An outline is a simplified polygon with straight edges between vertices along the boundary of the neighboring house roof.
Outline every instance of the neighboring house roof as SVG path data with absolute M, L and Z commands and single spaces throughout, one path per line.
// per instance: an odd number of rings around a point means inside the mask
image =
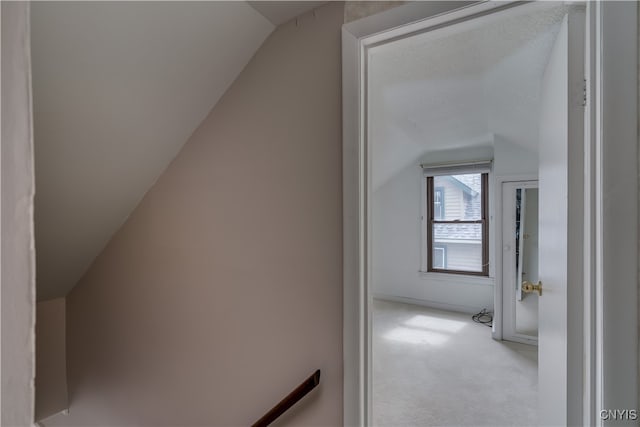
M 451 178 L 465 186 L 468 189 L 467 192 L 475 196 L 481 191 L 481 174 L 477 173 L 472 174 L 452 175 L 451 174 Z
M 467 183 L 472 184 L 471 179 L 465 175 L 449 175 L 444 177 L 451 181 L 453 184 L 460 188 L 464 192 L 471 195 L 474 195 L 474 193 L 478 193 Z
M 469 241 L 474 240 L 480 242 L 482 238 L 482 226 L 479 224 L 434 224 L 434 242 L 437 242 L 453 240 L 462 240 Z

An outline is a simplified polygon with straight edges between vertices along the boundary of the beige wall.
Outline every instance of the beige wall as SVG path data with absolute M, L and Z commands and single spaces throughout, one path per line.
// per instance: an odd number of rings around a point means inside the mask
M 317 368 L 322 370 L 321 385 L 302 404 L 286 416 L 281 424 L 338 426 L 342 419 L 342 242 L 341 169 L 341 26 L 343 22 L 343 3 L 331 3 L 294 22 L 282 25 L 271 35 L 79 283 L 67 297 L 68 380 L 71 404 L 69 416 L 57 416 L 46 425 L 178 425 L 183 426 L 250 425 Z
M 0 422 L 1 426 L 28 426 L 33 422 L 34 334 L 35 299 L 33 232 L 33 151 L 31 105 L 29 3 L 2 2 L 1 90 L 2 94 L 1 203 L 2 248 L 1 253 L 1 338 L 1 411 Z
M 347 1 L 345 4 L 345 23 L 351 22 L 365 17 L 370 16 L 407 3 L 406 1 L 400 0 L 381 1 L 377 0 L 375 1 Z
M 306 17 L 299 28 L 284 27 L 275 32 L 120 232 L 70 297 L 72 378 L 74 397 L 71 415 L 46 425 L 125 424 L 184 424 L 249 423 L 316 366 L 323 368 L 322 387 L 283 424 L 307 425 L 312 424 L 337 425 L 341 408 L 340 333 L 341 321 L 340 264 L 340 195 L 338 37 L 337 4 L 320 9 L 317 17 L 322 24 L 310 25 Z M 317 192 L 315 201 L 299 188 L 311 185 Z M 288 187 L 301 199 L 292 201 L 280 186 Z M 3 426 L 7 400 L 3 375 Z M 285 178 L 300 168 L 295 180 Z M 273 250 L 267 238 L 276 238 Z M 307 312 L 311 320 L 297 318 Z M 304 42 L 314 41 L 306 52 Z M 319 334 L 316 341 L 306 334 Z M 290 125 L 296 128 L 286 135 Z
M 35 408 L 35 419 L 39 420 L 64 410 L 68 407 L 66 376 L 65 322 L 65 298 L 58 298 L 53 300 L 38 302 L 36 312 L 36 385 Z

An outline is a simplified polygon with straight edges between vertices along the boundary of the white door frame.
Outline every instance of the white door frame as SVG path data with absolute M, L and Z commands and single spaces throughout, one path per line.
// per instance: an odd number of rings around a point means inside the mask
M 638 331 L 638 84 L 638 6 L 636 2 L 597 2 L 588 9 L 587 35 L 589 46 L 587 50 L 587 105 L 585 166 L 594 172 L 585 178 L 585 243 L 585 256 L 592 264 L 585 263 L 585 352 L 591 371 L 586 373 L 585 396 L 592 405 L 591 418 L 585 418 L 585 425 L 594 425 L 600 421 L 600 410 L 639 408 Z
M 501 271 L 496 273 L 499 277 L 495 282 L 500 282 L 502 286 L 495 286 L 494 290 L 502 292 L 501 306 L 494 306 L 494 312 L 501 311 L 501 335 L 500 339 L 504 339 L 529 344 L 537 344 L 537 337 L 517 333 L 515 329 L 516 317 L 514 300 L 515 296 L 515 290 L 509 290 L 504 285 L 508 273 L 513 278 L 516 274 L 514 266 L 510 259 L 509 266 L 505 262 L 505 257 L 506 229 L 512 233 L 514 224 L 510 221 L 508 227 L 504 213 L 507 202 L 504 198 L 504 192 L 505 188 L 516 189 L 538 188 L 538 182 L 537 178 L 522 180 L 517 180 L 510 178 L 500 179 L 497 189 L 501 194 L 500 203 L 495 210 L 500 210 L 500 223 L 496 222 L 496 229 L 500 228 L 501 232 L 499 241 L 497 241 L 496 246 L 500 252 L 497 258 L 501 258 Z M 515 207 L 515 201 L 510 200 L 508 206 Z M 494 325 L 497 321 L 495 315 L 494 317 Z M 522 237 L 520 242 L 522 245 Z
M 602 425 L 600 409 L 638 409 L 638 201 L 637 76 L 638 68 L 637 7 L 635 3 L 587 2 L 586 92 L 585 141 L 584 159 L 585 171 L 584 298 L 576 302 L 583 313 L 581 329 L 585 353 L 584 367 L 583 406 L 570 419 L 582 418 L 584 425 Z M 523 6 L 514 2 L 415 2 L 344 25 L 342 31 L 343 79 L 343 225 L 344 275 L 343 280 L 344 426 L 365 426 L 370 424 L 371 398 L 371 321 L 369 284 L 370 268 L 369 192 L 370 170 L 368 151 L 366 105 L 367 50 L 378 44 L 482 16 L 500 9 Z
M 538 181 L 538 174 L 512 174 L 508 175 L 499 175 L 495 177 L 495 186 L 494 197 L 496 209 L 494 211 L 495 218 L 494 225 L 496 248 L 497 256 L 495 256 L 494 312 L 492 331 L 492 337 L 497 340 L 503 340 L 503 334 L 503 260 L 501 247 L 503 238 L 502 215 L 502 208 L 503 204 L 502 195 L 502 186 L 505 182 L 520 181 Z

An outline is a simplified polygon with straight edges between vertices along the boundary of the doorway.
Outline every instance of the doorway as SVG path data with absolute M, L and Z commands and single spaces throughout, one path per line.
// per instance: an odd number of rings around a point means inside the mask
M 565 293 L 557 290 L 579 281 L 578 275 L 569 276 L 567 260 L 568 210 L 557 199 L 567 192 L 566 176 L 576 172 L 567 163 L 568 139 L 561 129 L 571 129 L 573 140 L 581 137 L 577 116 L 569 116 L 574 110 L 563 93 L 563 84 L 579 67 L 570 68 L 568 49 L 571 33 L 579 31 L 580 10 L 559 4 L 536 10 L 518 7 L 473 20 L 371 47 L 367 54 L 367 137 L 369 152 L 368 234 L 369 290 L 372 300 L 372 389 L 373 423 L 385 422 L 378 408 L 387 407 L 398 393 L 388 394 L 388 374 L 396 361 L 379 355 L 395 352 L 402 364 L 413 365 L 407 343 L 424 351 L 435 364 L 439 356 L 453 365 L 442 364 L 442 372 L 455 372 L 455 376 L 432 372 L 430 381 L 419 384 L 412 395 L 435 412 L 446 405 L 429 400 L 437 393 L 445 393 L 446 388 L 433 389 L 427 384 L 437 384 L 442 375 L 459 396 L 466 382 L 458 379 L 472 378 L 474 373 L 491 371 L 491 364 L 481 368 L 481 357 L 465 347 L 473 338 L 458 339 L 463 332 L 472 331 L 491 343 L 491 330 L 464 328 L 460 332 L 446 334 L 436 326 L 452 321 L 432 311 L 474 313 L 500 311 L 502 307 L 493 301 L 495 284 L 502 272 L 495 267 L 503 245 L 496 238 L 496 231 L 502 224 L 494 219 L 502 208 L 492 194 L 502 190 L 495 182 L 526 173 L 541 177 L 543 201 L 555 200 L 558 208 L 543 213 L 550 221 L 542 231 L 543 242 L 553 242 L 554 257 L 540 269 L 548 290 L 540 307 L 545 319 L 563 316 Z M 503 305 L 512 311 L 513 327 L 503 338 L 524 343 L 535 343 L 538 338 L 538 296 L 521 294 L 533 284 L 515 289 L 520 298 L 512 306 Z M 503 287 L 510 291 L 508 281 L 521 284 L 523 277 L 537 281 L 537 244 L 531 248 L 531 240 L 515 236 L 513 276 L 502 277 Z M 531 208 L 527 228 L 537 225 L 537 191 L 532 184 L 519 188 L 505 200 L 513 202 L 519 234 L 524 235 L 526 204 Z M 498 380 L 485 383 L 485 405 L 465 407 L 466 418 L 452 419 L 452 424 L 476 424 L 493 419 L 483 410 L 494 405 L 505 388 Z M 429 319 L 428 324 L 413 325 L 413 317 L 398 324 L 384 324 L 391 311 L 380 300 L 410 304 L 424 309 L 414 317 Z M 499 359 L 500 350 L 495 347 L 496 357 L 490 359 L 500 367 L 492 378 L 528 385 L 526 392 L 536 393 L 537 381 L 510 376 L 519 370 L 509 359 Z M 547 340 L 565 326 L 555 320 L 551 328 L 543 329 L 543 354 L 561 352 L 561 343 Z M 393 378 L 397 383 L 412 384 L 419 372 Z M 496 420 L 492 422 L 531 425 L 531 418 Z M 544 373 L 540 381 L 544 389 L 548 383 Z M 543 373 L 556 368 L 543 364 Z M 387 418 L 388 426 L 401 421 Z M 503 412 L 509 412 L 509 403 L 504 403 Z
M 634 408 L 638 398 L 637 375 L 638 334 L 635 327 L 638 311 L 636 286 L 638 266 L 637 230 L 638 182 L 627 177 L 637 175 L 637 87 L 638 40 L 628 35 L 637 33 L 638 5 L 634 2 L 597 2 L 585 2 L 587 18 L 585 85 L 576 85 L 572 93 L 581 99 L 586 86 L 586 113 L 585 140 L 575 146 L 583 152 L 578 158 L 573 154 L 569 157 L 585 168 L 580 180 L 586 188 L 571 194 L 585 194 L 584 203 L 574 217 L 584 219 L 584 244 L 574 254 L 585 266 L 581 292 L 573 293 L 568 307 L 572 309 L 571 324 L 561 337 L 572 336 L 569 348 L 582 356 L 562 360 L 584 361 L 584 368 L 572 362 L 572 369 L 581 372 L 581 381 L 572 375 L 566 385 L 555 385 L 558 392 L 579 397 L 572 405 L 559 404 L 565 409 L 563 418 L 555 424 L 602 425 L 601 408 Z M 344 425 L 369 426 L 371 402 L 369 377 L 371 373 L 370 296 L 368 288 L 369 264 L 367 258 L 369 241 L 367 219 L 369 164 L 367 154 L 366 127 L 367 119 L 363 105 L 366 95 L 366 52 L 371 46 L 408 35 L 479 17 L 510 7 L 540 7 L 541 3 L 453 2 L 413 2 L 391 11 L 347 24 L 343 28 L 343 148 L 344 310 L 343 324 L 344 378 Z M 497 282 L 496 299 L 502 299 L 501 285 Z M 620 285 L 604 287 L 605 282 Z
M 350 310 L 345 309 L 345 352 L 348 360 L 357 361 L 355 365 L 359 369 L 354 372 L 354 376 L 345 379 L 345 405 L 354 404 L 363 411 L 351 414 L 358 420 L 354 424 L 361 424 L 370 418 L 371 402 L 371 351 L 372 339 L 370 326 L 373 291 L 371 284 L 376 275 L 372 255 L 376 239 L 372 232 L 376 216 L 372 211 L 374 185 L 372 179 L 376 169 L 376 159 L 371 146 L 371 130 L 377 121 L 360 103 L 358 114 L 351 116 L 352 110 L 348 100 L 352 89 L 347 85 L 345 95 L 345 108 L 349 113 L 345 114 L 345 123 L 350 123 L 349 119 L 360 117 L 359 126 L 352 126 L 345 124 L 345 139 L 349 141 L 360 141 L 353 152 L 348 147 L 345 152 L 345 304 Z M 355 67 L 349 60 L 344 67 L 345 73 L 354 75 L 359 85 L 358 93 L 365 95 L 361 100 L 370 101 L 370 90 L 373 86 L 368 80 L 371 70 L 369 62 L 371 50 L 390 42 L 399 40 L 406 36 L 429 32 L 439 35 L 450 34 L 456 29 L 477 23 L 476 19 L 486 22 L 496 18 L 500 13 L 531 11 L 541 8 L 558 6 L 558 4 L 547 5 L 535 4 L 510 4 L 505 7 L 484 4 L 471 6 L 454 12 L 438 15 L 425 22 L 416 23 L 392 30 L 383 35 L 377 34 L 363 40 L 344 38 L 345 58 L 355 58 L 350 54 L 359 52 L 362 68 Z M 584 37 L 580 32 L 580 21 L 584 25 L 584 16 L 574 16 L 564 20 L 565 29 L 555 56 L 559 58 L 562 52 L 570 52 L 571 61 L 558 62 L 554 65 L 555 77 L 563 73 L 570 87 L 582 80 L 583 70 L 579 58 L 582 52 Z M 545 367 L 545 371 L 539 374 L 545 385 L 545 390 L 550 381 L 565 378 L 566 384 L 556 388 L 557 393 L 546 393 L 539 412 L 547 417 L 541 422 L 551 423 L 566 418 L 568 411 L 577 416 L 581 416 L 581 411 L 556 394 L 562 394 L 564 389 L 576 391 L 581 386 L 573 375 L 581 367 L 572 366 L 572 371 L 564 376 L 550 375 L 551 364 Z M 541 188 L 552 188 L 548 185 L 554 182 L 548 172 L 557 171 L 558 162 L 568 165 L 567 158 L 559 152 L 553 153 L 552 147 L 545 145 L 545 154 L 538 157 L 546 163 L 539 166 Z M 567 98 L 560 97 L 559 110 L 565 109 L 565 113 L 555 117 L 563 117 L 570 122 L 566 125 L 570 129 L 571 147 L 580 147 L 581 136 L 580 132 L 574 132 L 578 127 L 572 104 Z M 555 212 L 554 225 L 565 226 L 567 218 L 572 217 L 572 234 L 580 222 L 582 217 L 578 214 L 580 201 L 574 201 L 566 208 Z M 567 281 L 557 274 L 560 270 L 555 270 L 553 280 L 546 285 L 572 288 L 571 293 L 574 297 L 579 281 L 575 265 Z M 574 163 L 576 152 L 568 153 L 568 157 L 573 165 L 568 175 L 572 187 L 571 194 L 582 194 L 581 184 L 574 179 L 580 172 L 581 162 Z M 559 332 L 563 335 L 581 336 L 581 325 L 572 323 Z M 573 359 L 574 355 L 582 352 L 581 342 L 575 341 L 566 350 L 568 359 Z M 495 268 L 500 261 L 495 256 L 495 245 L 498 240 L 494 240 L 490 250 L 494 255 L 492 273 L 490 267 L 489 280 L 502 270 Z M 552 141 L 560 134 L 558 126 L 548 122 L 551 126 L 540 128 L 551 131 L 546 141 Z M 562 305 L 562 299 L 565 291 L 545 293 L 552 296 L 546 300 Z M 555 188 L 562 191 L 544 192 L 556 197 L 566 190 L 567 182 L 560 179 Z M 353 348 L 356 358 L 352 359 L 348 356 L 352 348 L 349 342 L 357 336 L 361 339 L 354 341 L 359 347 Z M 570 251 L 578 250 L 581 242 L 577 240 L 570 240 Z M 559 232 L 540 240 L 547 244 L 551 241 L 548 237 L 561 237 L 565 234 Z M 511 163 L 516 171 L 510 171 L 516 175 L 522 169 L 519 163 Z M 450 64 L 444 59 L 437 63 L 446 67 Z M 361 396 L 361 401 L 350 401 L 351 397 Z M 567 251 L 567 246 L 558 245 L 556 249 Z M 353 312 L 350 301 L 358 301 Z M 358 262 L 354 266 L 348 260 L 357 258 Z M 346 410 L 345 415 L 345 423 L 351 423 Z M 560 94 L 567 93 L 561 89 L 557 91 L 546 91 Z M 572 300 L 576 304 L 583 299 L 579 296 Z M 554 266 L 560 258 L 548 260 Z M 469 154 L 466 144 L 455 148 L 465 148 L 465 153 Z M 346 285 L 358 283 L 357 287 L 351 288 Z M 489 191 L 496 197 L 495 187 Z M 566 141 L 557 146 L 566 148 Z M 551 318 L 563 314 L 557 311 Z M 568 368 L 565 366 L 556 366 L 560 370 Z M 419 127 L 421 123 L 414 121 L 415 127 Z M 407 88 L 406 93 L 412 93 L 411 88 Z M 541 208 L 540 212 L 551 212 Z M 499 214 L 495 210 L 491 217 Z M 570 392 L 572 396 L 582 394 Z M 554 124 L 562 125 L 562 120 Z M 349 390 L 357 390 L 352 395 Z M 395 156 L 396 160 L 404 156 Z M 545 203 L 549 203 L 552 199 L 547 199 Z M 556 164 L 550 167 L 555 159 Z M 495 231 L 495 222 L 492 226 Z
M 519 410 L 521 405 L 501 394 L 506 391 L 537 401 L 537 350 L 492 341 L 491 329 L 471 323 L 472 314 L 501 310 L 493 301 L 495 284 L 501 273 L 496 266 L 502 245 L 495 237 L 501 223 L 495 220 L 500 210 L 497 177 L 514 180 L 524 172 L 538 177 L 540 166 L 542 103 L 546 101 L 563 109 L 566 100 L 541 98 L 545 84 L 556 84 L 556 75 L 547 70 L 562 70 L 560 61 L 567 38 L 567 16 L 574 12 L 563 5 L 533 11 L 517 8 L 431 32 L 424 33 L 369 48 L 367 55 L 367 99 L 369 164 L 368 252 L 372 326 L 372 424 L 381 426 L 403 424 L 406 416 L 416 416 L 415 423 L 427 425 L 536 424 L 538 419 Z M 512 317 L 524 327 L 537 330 L 537 299 L 527 294 Z M 513 200 L 514 207 L 530 201 L 530 219 L 536 219 L 537 196 L 516 191 Z M 437 416 L 440 410 L 454 404 L 459 397 L 470 404 L 448 420 Z M 546 181 L 546 194 L 564 187 L 563 181 L 554 179 Z M 473 405 L 475 395 L 466 395 L 468 390 L 483 389 L 482 404 Z M 535 342 L 537 338 L 524 330 L 521 339 L 512 341 Z M 537 257 L 528 256 L 519 260 L 534 269 Z M 403 405 L 390 403 L 411 389 Z M 515 266 L 513 283 L 524 271 Z M 479 353 L 470 350 L 468 343 L 474 343 Z M 414 413 L 402 408 L 406 405 L 417 409 Z M 396 367 L 414 366 L 409 372 Z M 528 359 L 521 357 L 524 352 L 534 355 Z M 523 273 L 532 279 L 532 269 Z M 476 374 L 484 381 L 473 382 Z

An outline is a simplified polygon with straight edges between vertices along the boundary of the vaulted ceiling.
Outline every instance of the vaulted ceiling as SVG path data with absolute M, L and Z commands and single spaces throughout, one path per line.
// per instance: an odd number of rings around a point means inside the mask
M 525 8 L 515 8 L 506 12 L 493 14 L 482 20 L 474 20 L 378 46 L 370 50 L 369 74 L 371 127 L 370 132 L 374 147 L 373 153 L 374 189 L 426 152 L 490 144 L 495 134 L 531 153 L 537 153 L 540 91 L 544 70 L 560 24 L 568 8 L 561 4 L 547 4 L 533 12 Z
M 38 300 L 64 296 L 76 283 L 181 148 L 183 144 L 224 93 L 275 26 L 324 3 L 320 2 L 33 2 L 31 12 L 36 178 L 35 214 Z M 374 180 L 383 181 L 427 148 L 450 147 L 485 141 L 488 133 L 501 133 L 526 147 L 538 137 L 529 115 L 537 113 L 539 84 L 556 27 L 565 11 L 557 8 L 542 12 L 416 36 L 372 49 L 371 58 L 372 134 L 378 143 Z
M 256 9 L 246 2 L 33 2 L 31 8 L 32 60 L 36 180 L 35 215 L 38 299 L 42 300 L 65 295 L 78 281 L 114 233 L 118 229 L 277 24 L 307 11 L 323 2 L 257 2 Z

